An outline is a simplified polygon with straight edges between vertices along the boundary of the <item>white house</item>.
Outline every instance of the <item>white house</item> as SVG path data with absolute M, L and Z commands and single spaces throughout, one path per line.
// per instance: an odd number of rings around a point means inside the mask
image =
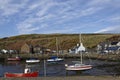
M 109 43 L 108 44 L 104 42 L 103 44 L 99 44 L 97 47 L 98 53 L 99 51 L 102 52 L 107 53 L 112 52 L 113 53 L 120 50 L 120 42 L 114 42 L 116 41 Z
M 1 52 L 4 53 L 8 53 L 8 50 L 2 49 Z

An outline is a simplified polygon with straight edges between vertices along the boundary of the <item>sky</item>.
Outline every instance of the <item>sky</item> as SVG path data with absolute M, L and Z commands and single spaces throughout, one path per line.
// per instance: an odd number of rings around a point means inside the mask
M 120 0 L 0 0 L 0 38 L 5 37 L 20 35 L 25 34 L 45 34 L 64 33 L 68 34 L 79 33 L 120 33 Z

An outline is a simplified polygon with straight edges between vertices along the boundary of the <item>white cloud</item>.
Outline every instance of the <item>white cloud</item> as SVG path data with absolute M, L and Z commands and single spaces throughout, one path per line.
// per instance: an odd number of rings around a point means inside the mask
M 47 14 L 49 12 L 47 12 L 49 9 L 50 8 L 56 4 L 53 2 L 48 2 L 50 1 L 44 3 L 39 7 L 41 7 L 39 11 L 38 11 L 36 15 L 40 17 L 42 17 L 42 16 Z
M 95 32 L 96 33 L 120 33 L 120 25 L 116 26 L 114 26 L 105 28 Z
M 120 24 L 120 16 L 114 16 L 110 18 L 109 17 L 108 21 L 115 22 L 119 22 Z
M 24 7 L 28 0 L 24 0 L 24 1 L 17 3 L 13 3 L 12 1 L 14 0 L 0 0 L 0 10 L 2 11 L 1 14 L 3 16 L 7 16 L 12 15 L 20 11 L 20 9 L 24 8 Z
M 106 4 L 112 1 L 113 0 L 92 0 L 87 4 L 92 5 L 100 5 L 103 4 L 101 5 Z
M 28 7 L 27 11 L 31 11 L 39 7 L 41 5 L 38 3 L 34 3 L 32 4 Z
M 20 24 L 25 24 L 25 25 L 29 23 L 32 26 L 34 26 L 34 24 L 38 24 L 39 25 L 39 29 L 46 27 L 46 26 L 54 29 L 53 27 L 56 27 L 60 25 L 66 24 L 67 27 L 69 25 L 65 23 L 68 21 L 71 21 L 73 19 L 82 17 L 91 15 L 96 13 L 102 9 L 101 7 L 89 7 L 86 5 L 80 5 L 79 1 L 78 3 L 77 0 L 73 1 L 75 0 L 69 0 L 65 2 L 60 3 L 53 0 L 49 1 L 47 0 L 43 1 L 45 0 L 41 1 L 32 3 L 34 4 L 28 5 L 28 7 L 25 12 L 22 13 L 26 13 L 24 14 L 28 15 L 26 14 L 34 11 L 34 14 L 28 14 L 30 17 L 25 19 L 25 20 L 19 23 Z M 18 28 L 20 33 L 20 31 L 23 32 L 23 30 L 22 30 L 19 28 Z M 79 8 L 80 6 L 85 7 L 83 8 Z M 60 30 L 62 32 L 66 30 Z M 38 9 L 35 11 L 33 10 Z M 34 17 L 31 17 L 32 15 Z M 22 29 L 24 28 L 23 26 Z M 19 25 L 18 27 L 20 27 Z
M 100 7 L 107 8 L 105 7 L 114 8 L 119 8 L 120 6 L 120 0 L 89 0 L 89 3 L 86 5 L 96 7 Z
M 82 16 L 86 16 L 91 15 L 102 9 L 103 8 L 97 7 L 98 8 L 92 7 L 86 9 L 81 11 L 80 15 Z
M 18 25 L 19 33 L 20 34 L 24 34 L 28 33 L 27 34 L 32 32 L 36 32 L 34 31 L 39 30 L 39 27 L 35 27 L 32 25 L 28 23 L 29 24 L 25 23 L 27 24 L 22 24 Z
M 20 21 L 18 18 L 17 21 L 18 21 L 16 24 L 19 34 L 26 33 L 32 33 L 37 31 L 42 32 L 39 30 L 43 30 L 47 28 L 51 30 L 50 33 L 55 32 L 74 32 L 78 30 L 78 29 L 82 30 L 81 29 L 97 25 L 98 26 L 106 25 L 104 23 L 104 22 L 113 23 L 116 25 L 116 23 L 120 21 L 119 14 L 115 17 L 111 17 L 110 15 L 114 15 L 114 13 L 106 16 L 106 14 L 104 17 L 104 12 L 107 12 L 106 7 L 111 6 L 113 7 L 112 3 L 114 2 L 114 4 L 117 3 L 117 0 L 113 1 L 113 0 L 75 0 L 38 0 L 31 1 L 27 0 L 23 0 L 18 2 L 14 2 L 14 0 L 0 0 L 0 16 L 8 16 L 12 17 L 17 16 L 19 15 Z M 107 28 L 99 31 L 97 32 L 111 31 L 111 28 Z M 59 26 L 61 30 L 57 30 Z M 97 16 L 96 19 L 95 18 L 95 16 Z M 67 26 L 67 28 L 64 27 Z M 106 11 L 104 11 L 105 9 Z M 92 20 L 93 18 L 94 20 Z M 99 16 L 101 17 L 98 17 Z M 77 25 L 78 24 L 80 25 Z M 47 34 L 47 31 L 46 32 Z

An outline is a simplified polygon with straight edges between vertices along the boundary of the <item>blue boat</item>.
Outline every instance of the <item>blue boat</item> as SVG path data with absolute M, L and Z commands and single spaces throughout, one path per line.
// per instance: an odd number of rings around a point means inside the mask
M 58 56 L 53 56 L 49 59 L 47 59 L 47 62 L 60 62 L 64 60 L 61 58 L 56 57 Z

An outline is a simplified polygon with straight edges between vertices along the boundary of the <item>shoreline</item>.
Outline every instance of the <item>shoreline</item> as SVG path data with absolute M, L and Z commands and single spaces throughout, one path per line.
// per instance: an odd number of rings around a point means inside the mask
M 0 80 L 120 80 L 120 76 L 67 76 L 65 77 L 40 77 L 32 78 L 34 77 L 30 78 L 32 77 L 24 78 L 3 78 L 5 77 L 0 78 Z
M 117 54 L 105 54 L 91 53 L 87 53 L 83 54 L 83 57 L 86 59 L 96 59 L 101 60 L 114 61 L 120 61 L 119 55 Z M 51 57 L 49 56 L 57 56 L 57 54 L 24 54 L 20 53 L 22 54 L 18 54 L 21 58 L 23 60 L 25 60 L 32 57 L 33 58 L 37 58 L 41 60 L 47 59 Z M 65 58 L 65 59 L 70 58 L 80 58 L 80 55 L 78 54 L 70 54 L 67 53 L 63 54 L 59 54 L 58 57 Z M 6 60 L 9 56 L 9 54 L 0 54 L 0 60 Z M 12 57 L 15 57 L 16 55 L 16 54 L 12 54 Z

